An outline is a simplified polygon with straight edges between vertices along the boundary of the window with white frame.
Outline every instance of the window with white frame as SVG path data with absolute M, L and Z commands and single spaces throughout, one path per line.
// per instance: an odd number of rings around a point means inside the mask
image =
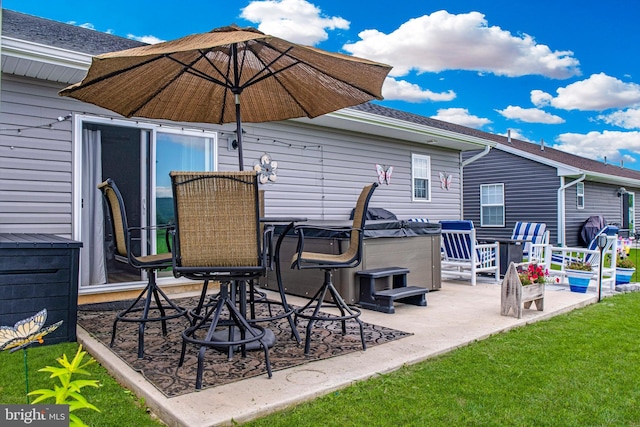
M 504 192 L 504 184 L 500 183 L 501 184 L 486 184 L 480 186 L 480 212 L 481 226 L 486 227 L 503 227 L 505 223 Z
M 430 201 L 430 178 L 431 174 L 430 169 L 430 156 L 416 154 L 412 154 L 412 181 L 413 201 Z
M 580 182 L 576 184 L 576 191 L 577 209 L 584 209 L 585 203 L 584 187 L 584 183 Z

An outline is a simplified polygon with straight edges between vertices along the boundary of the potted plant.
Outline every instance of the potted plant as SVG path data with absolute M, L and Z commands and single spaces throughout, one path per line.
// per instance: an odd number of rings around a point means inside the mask
M 620 238 L 616 258 L 616 285 L 625 284 L 629 283 L 635 271 L 635 263 L 629 258 L 630 246 L 630 240 Z
M 593 270 L 590 263 L 579 260 L 569 261 L 565 266 L 565 272 L 569 281 L 570 289 L 572 292 L 586 293 L 590 281 L 593 275 Z
M 523 286 L 527 286 L 535 284 L 542 284 L 549 283 L 549 274 L 548 270 L 541 265 L 536 264 L 532 263 L 525 269 L 519 268 L 518 274 L 520 281 Z

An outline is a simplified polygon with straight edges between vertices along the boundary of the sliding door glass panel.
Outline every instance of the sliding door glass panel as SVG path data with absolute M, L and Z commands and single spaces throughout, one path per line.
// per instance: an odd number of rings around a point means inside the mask
M 179 171 L 209 171 L 214 170 L 215 158 L 215 134 L 191 133 L 185 132 L 175 133 L 167 131 L 157 131 L 156 136 L 155 165 L 155 221 L 157 225 L 168 224 L 172 223 L 174 218 L 173 209 L 172 193 L 169 172 L 174 170 Z M 166 253 L 168 250 L 166 242 L 166 230 L 159 229 L 157 233 L 157 253 Z

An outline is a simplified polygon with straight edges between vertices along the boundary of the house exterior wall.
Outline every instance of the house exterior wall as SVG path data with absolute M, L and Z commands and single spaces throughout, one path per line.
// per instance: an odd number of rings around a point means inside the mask
M 618 196 L 617 192 L 620 186 L 589 181 L 584 181 L 584 188 L 585 195 L 584 204 L 584 209 L 577 209 L 577 194 L 574 186 L 567 189 L 565 194 L 566 212 L 566 246 L 582 246 L 579 236 L 583 225 L 590 216 L 597 215 L 602 215 L 608 224 L 622 225 L 622 199 Z M 640 194 L 640 188 L 627 188 L 627 190 L 636 194 Z M 638 214 L 636 211 L 635 219 L 637 225 Z
M 313 219 L 347 219 L 363 186 L 377 179 L 375 163 L 394 167 L 390 185 L 380 185 L 369 206 L 386 208 L 401 218 L 426 217 L 433 221 L 459 218 L 461 214 L 460 157 L 458 152 L 424 145 L 409 144 L 396 140 L 388 140 L 375 136 L 334 130 L 292 121 L 260 124 L 244 124 L 244 160 L 246 170 L 266 152 L 278 163 L 278 181 L 262 187 L 266 190 L 266 214 L 274 216 L 303 216 Z M 117 117 L 106 110 L 68 98 L 59 97 L 57 93 L 64 85 L 2 74 L 0 124 L 0 232 L 29 232 L 50 233 L 73 239 L 73 176 L 74 170 L 73 125 L 71 121 L 57 122 L 56 118 L 72 112 Z M 431 202 L 412 202 L 411 171 L 411 153 L 431 155 Z M 237 151 L 228 149 L 228 139 L 233 136 L 234 125 L 204 125 L 184 124 L 190 128 L 198 127 L 218 132 L 218 170 L 237 170 Z M 439 186 L 439 172 L 450 173 L 453 178 L 449 190 Z M 19 134 L 15 127 L 23 128 Z
M 537 222 L 546 223 L 552 244 L 557 241 L 557 190 L 560 185 L 560 179 L 557 175 L 556 169 L 497 149 L 492 149 L 487 155 L 465 166 L 463 171 L 464 191 L 464 219 L 472 220 L 477 230 L 478 239 L 487 239 L 492 238 L 505 239 L 511 237 L 514 226 L 516 221 Z M 484 184 L 497 184 L 504 183 L 505 223 L 504 227 L 481 227 L 480 216 L 480 186 Z M 467 159 L 478 153 L 465 152 L 462 159 Z
M 56 92 L 63 87 L 52 83 L 35 80 L 22 79 L 3 74 L 0 98 L 2 102 L 0 115 L 0 232 L 22 232 L 55 234 L 68 238 L 72 238 L 72 213 L 73 209 L 72 180 L 72 125 L 70 121 L 57 122 L 57 117 L 69 114 L 69 102 L 57 98 Z M 16 128 L 22 129 L 19 134 Z

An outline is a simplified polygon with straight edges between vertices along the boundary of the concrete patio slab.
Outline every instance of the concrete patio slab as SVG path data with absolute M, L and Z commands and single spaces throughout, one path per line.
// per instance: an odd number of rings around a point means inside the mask
M 501 332 L 530 323 L 543 320 L 598 301 L 598 292 L 591 287 L 586 294 L 574 293 L 562 286 L 549 286 L 545 293 L 544 312 L 526 308 L 521 319 L 500 315 L 500 284 L 479 282 L 474 288 L 467 282 L 444 281 L 441 290 L 427 294 L 428 307 L 421 307 L 396 303 L 396 314 L 386 314 L 363 309 L 362 319 L 367 322 L 413 333 L 411 336 L 356 352 L 274 372 L 271 379 L 264 375 L 175 397 L 167 398 L 101 343 L 94 339 L 83 328 L 78 328 L 78 341 L 125 386 L 144 399 L 152 411 L 169 426 L 207 427 L 228 425 L 253 419 L 320 396 L 373 376 L 395 370 L 406 364 L 416 363 Z M 288 302 L 299 305 L 304 303 L 304 299 L 291 296 Z M 612 293 L 604 290 L 603 295 Z

